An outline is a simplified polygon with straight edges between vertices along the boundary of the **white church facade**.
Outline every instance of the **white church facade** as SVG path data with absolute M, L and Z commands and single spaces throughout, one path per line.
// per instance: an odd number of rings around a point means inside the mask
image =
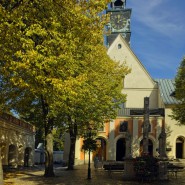
M 176 121 L 171 119 L 172 109 L 174 105 L 178 103 L 173 96 L 174 88 L 174 80 L 170 79 L 153 79 L 132 50 L 130 46 L 128 37 L 130 25 L 127 24 L 127 28 L 125 28 L 119 32 L 118 27 L 114 29 L 111 27 L 111 35 L 108 39 L 109 43 L 107 53 L 113 61 L 124 63 L 131 69 L 131 73 L 127 75 L 124 80 L 124 87 L 122 92 L 127 95 L 126 101 L 118 112 L 117 118 L 106 123 L 101 131 L 99 131 L 96 139 L 98 144 L 98 150 L 91 155 L 93 160 L 94 156 L 97 155 L 100 161 L 112 160 L 119 161 L 124 160 L 127 148 L 126 145 L 126 134 L 128 130 L 132 138 L 131 149 L 131 153 L 132 157 L 140 156 L 142 152 L 143 132 L 143 124 L 144 120 L 142 112 L 144 105 L 144 98 L 149 97 L 149 109 L 152 111 L 149 117 L 150 125 L 149 140 L 148 151 L 151 156 L 159 156 L 159 136 L 164 127 L 166 134 L 166 153 L 169 158 L 185 158 L 185 131 L 184 133 L 185 126 L 178 127 Z M 128 9 L 125 9 L 125 0 L 112 0 L 111 7 L 109 11 L 111 15 L 127 12 L 127 18 L 129 20 Z M 83 142 L 83 138 L 77 138 L 76 144 L 75 159 L 76 163 L 83 163 L 88 158 L 81 149 Z M 66 137 L 67 146 L 65 143 L 64 159 L 67 160 L 69 152 L 69 137 Z M 111 26 L 111 20 L 110 22 L 110 28 Z

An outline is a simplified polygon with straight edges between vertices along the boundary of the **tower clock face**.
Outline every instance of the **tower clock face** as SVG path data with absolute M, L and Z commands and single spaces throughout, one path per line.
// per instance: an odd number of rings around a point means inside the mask
M 117 30 L 119 30 L 123 29 L 126 25 L 127 24 L 127 20 L 123 14 L 112 14 L 110 18 L 110 22 L 113 28 Z

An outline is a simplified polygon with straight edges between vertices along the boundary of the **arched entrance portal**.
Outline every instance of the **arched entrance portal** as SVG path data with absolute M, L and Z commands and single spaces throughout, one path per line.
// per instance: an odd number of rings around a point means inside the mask
M 97 145 L 97 149 L 93 154 L 93 160 L 95 156 L 97 156 L 99 161 L 106 161 L 106 143 L 105 139 L 101 138 L 97 138 L 96 141 Z
M 153 143 L 151 139 L 148 139 L 148 151 L 149 155 L 153 156 Z M 140 145 L 140 155 L 142 155 L 143 147 L 143 140 L 141 140 Z
M 176 158 L 184 158 L 184 154 L 183 149 L 184 151 L 184 138 L 180 137 L 179 136 L 176 140 Z
M 33 150 L 29 147 L 28 146 L 25 150 L 24 157 L 24 166 L 27 167 L 29 166 L 29 162 L 31 154 L 31 150 Z
M 126 145 L 126 143 L 125 138 L 121 138 L 119 139 L 118 140 L 116 146 L 116 161 L 123 161 L 125 157 Z
M 16 146 L 12 144 L 10 145 L 9 145 L 8 160 L 8 164 L 9 166 L 14 168 L 15 167 L 16 169 L 17 165 L 17 157 Z

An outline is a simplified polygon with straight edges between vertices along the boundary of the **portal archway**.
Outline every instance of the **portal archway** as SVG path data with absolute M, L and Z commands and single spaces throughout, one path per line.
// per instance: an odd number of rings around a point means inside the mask
M 184 158 L 184 143 L 185 145 L 184 138 L 182 137 L 178 137 L 176 140 L 176 158 L 180 158 L 180 159 Z
M 17 149 L 15 145 L 11 144 L 12 145 L 9 145 L 8 160 L 8 166 L 13 167 L 17 167 Z
M 126 143 L 125 138 L 121 138 L 117 140 L 116 147 L 116 161 L 123 161 L 125 157 L 126 147 Z
M 25 150 L 24 157 L 24 166 L 27 167 L 29 166 L 29 162 L 31 158 L 30 159 L 32 149 L 29 147 L 28 146 Z

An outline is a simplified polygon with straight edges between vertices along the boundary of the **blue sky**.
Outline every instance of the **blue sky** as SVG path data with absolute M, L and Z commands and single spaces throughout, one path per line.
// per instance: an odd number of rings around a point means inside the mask
M 145 67 L 150 74 L 152 78 L 174 78 L 177 72 L 178 67 L 182 59 L 185 55 L 185 14 L 184 10 L 185 6 L 185 0 L 127 0 L 126 8 L 132 8 L 131 23 L 131 47 L 133 51 Z

